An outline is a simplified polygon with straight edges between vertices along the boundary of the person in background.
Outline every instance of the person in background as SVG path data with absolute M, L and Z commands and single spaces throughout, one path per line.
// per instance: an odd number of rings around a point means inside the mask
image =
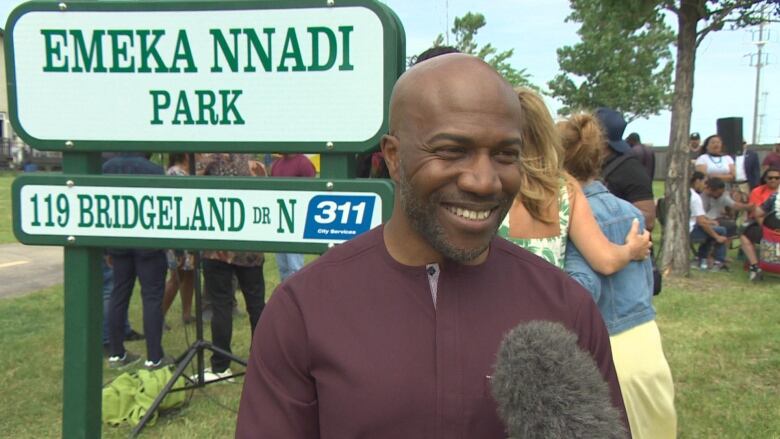
M 778 192 L 774 192 L 759 208 L 758 206 L 756 210 L 756 216 L 763 219 L 762 225 L 780 238 L 780 197 L 778 197 Z M 776 253 L 773 259 L 780 259 Z
M 644 259 L 650 246 L 649 233 L 637 234 L 638 226 L 627 235 L 626 244 L 621 246 L 611 244 L 599 229 L 577 182 L 563 171 L 560 144 L 553 120 L 542 98 L 531 89 L 521 87 L 515 89 L 524 115 L 522 134 L 524 140 L 523 159 L 520 163 L 523 179 L 518 197 L 514 200 L 508 215 L 504 218 L 498 232 L 500 236 L 546 260 L 559 268 L 563 268 L 567 236 L 579 244 L 591 264 L 601 273 L 610 274 L 625 266 L 631 259 Z M 460 53 L 455 47 L 437 46 L 423 52 L 416 59 L 416 64 L 442 55 Z
M 610 400 L 628 429 L 622 398 L 613 366 L 608 334 L 596 305 L 585 290 L 564 273 L 521 248 L 494 235 L 521 187 L 524 113 L 510 84 L 495 70 L 477 57 L 450 53 L 419 63 L 405 72 L 395 84 L 389 108 L 389 133 L 382 137 L 382 150 L 397 190 L 391 218 L 384 224 L 332 249 L 276 289 L 259 324 L 248 362 L 235 433 L 237 438 L 270 437 L 306 439 L 329 438 L 347 439 L 450 438 L 506 439 L 506 428 L 489 393 L 498 347 L 507 332 L 519 324 L 537 320 L 559 322 L 575 334 L 578 346 L 592 357 L 609 389 Z
M 107 358 L 111 355 L 111 347 L 108 340 L 109 322 L 111 315 L 111 293 L 114 289 L 114 270 L 108 262 L 110 259 L 107 252 L 104 252 L 103 259 L 101 265 L 103 276 L 103 356 Z M 129 315 L 125 314 L 125 341 L 138 341 L 144 339 L 144 335 L 134 329 L 130 325 Z M 105 152 L 99 155 L 104 163 L 118 155 L 118 153 L 112 152 Z
M 644 167 L 652 182 L 655 174 L 655 157 L 653 149 L 641 143 L 641 140 L 639 134 L 634 132 L 628 135 L 626 141 L 631 147 L 629 153 L 637 157 L 640 162 Z
M 109 334 L 110 354 L 107 365 L 112 368 L 123 368 L 139 360 L 140 356 L 126 350 L 124 346 L 125 319 L 136 278 L 140 281 L 143 309 L 143 324 L 146 343 L 147 359 L 143 365 L 148 369 L 155 369 L 169 363 L 171 359 L 165 356 L 162 345 L 163 315 L 162 305 L 167 267 L 165 251 L 156 249 L 131 249 L 111 248 L 107 250 L 114 275 L 114 287 L 111 294 L 109 320 Z M 164 175 L 163 168 L 149 161 L 150 154 L 122 153 L 104 162 L 102 170 L 105 174 Z
M 692 164 L 698 158 L 702 151 L 701 140 L 700 134 L 697 132 L 692 132 L 689 137 L 689 154 Z
M 764 172 L 770 168 L 780 168 L 780 140 L 774 144 L 773 151 L 769 152 L 762 162 L 762 172 Z
M 283 154 L 273 163 L 270 173 L 271 177 L 305 177 L 312 178 L 316 176 L 316 172 L 314 167 L 309 158 L 302 154 Z M 303 267 L 304 263 L 304 256 L 301 254 L 287 253 L 276 253 L 276 259 L 280 275 L 281 282 L 283 282 L 289 277 Z
M 727 183 L 732 183 L 735 179 L 735 164 L 733 158 L 723 152 L 723 146 L 722 139 L 717 135 L 712 135 L 707 138 L 702 146 L 703 152 L 695 161 L 695 170 L 702 173 L 707 177 L 716 177 Z
M 613 275 L 605 276 L 595 273 L 574 243 L 568 243 L 566 253 L 565 271 L 590 292 L 602 313 L 609 332 L 613 358 L 634 439 L 660 439 L 676 437 L 677 418 L 674 403 L 674 386 L 671 372 L 663 351 L 659 329 L 655 321 L 655 310 L 652 305 L 653 287 L 652 265 L 650 260 L 633 261 Z M 633 221 L 645 222 L 642 213 L 633 205 L 611 194 L 603 184 L 598 180 L 604 153 L 602 146 L 604 141 L 598 120 L 589 114 L 578 114 L 557 124 L 562 140 L 565 155 L 564 168 L 582 185 L 583 191 L 602 232 L 615 244 L 623 244 L 625 233 L 631 229 Z
M 761 174 L 761 170 L 759 158 L 757 153 L 749 148 L 747 143 L 743 139 L 742 146 L 742 154 L 735 158 L 735 168 L 736 182 L 739 186 L 739 190 L 747 195 L 760 184 Z
M 697 253 L 698 257 L 697 264 L 702 271 L 710 268 L 727 271 L 728 267 L 725 262 L 726 252 L 727 232 L 725 228 L 718 225 L 716 221 L 707 217 L 700 194 L 704 191 L 706 175 L 699 171 L 695 171 L 692 175 L 690 181 L 690 216 L 689 225 L 690 241 L 695 242 L 702 242 Z M 714 267 L 708 267 L 708 257 L 714 243 Z
M 749 264 L 749 281 L 756 281 L 760 279 L 762 274 L 758 264 L 759 263 L 755 246 L 761 242 L 763 233 L 761 226 L 764 219 L 756 214 L 762 211 L 760 208 L 755 211 L 748 212 L 748 219 L 746 224 L 740 235 L 740 240 L 741 248 L 747 259 Z M 765 171 L 761 180 L 761 184 L 751 191 L 749 199 L 749 203 L 755 206 L 762 206 L 772 195 L 776 193 L 780 184 L 780 167 L 776 168 L 770 168 Z
M 705 185 L 705 189 L 701 194 L 704 209 L 708 218 L 717 222 L 717 224 L 725 228 L 727 232 L 727 236 L 735 236 L 737 228 L 735 218 L 729 216 L 730 211 L 735 211 L 744 210 L 750 212 L 756 207 L 753 204 L 736 201 L 726 191 L 724 182 L 719 177 L 712 177 L 707 179 Z
M 186 250 L 167 250 L 166 255 L 168 263 L 169 275 L 166 283 L 163 304 L 163 316 L 165 316 L 177 294 L 180 293 L 182 305 L 182 320 L 184 324 L 192 323 L 192 301 L 194 285 L 195 254 Z M 171 176 L 189 176 L 189 164 L 187 154 L 181 153 L 170 153 L 169 158 L 169 165 L 166 175 Z
M 596 116 L 601 123 L 605 138 L 604 148 L 606 157 L 602 169 L 602 179 L 607 187 L 614 195 L 631 203 L 641 211 L 645 218 L 646 229 L 651 232 L 654 227 L 656 210 L 652 187 L 652 179 L 647 174 L 644 167 L 634 156 L 629 154 L 630 146 L 622 138 L 627 124 L 621 112 L 612 109 L 603 107 L 596 110 Z
M 109 257 L 106 253 L 101 263 L 103 282 L 102 288 L 103 306 L 103 322 L 102 337 L 104 358 L 108 358 L 110 354 L 109 330 L 110 314 L 111 309 L 110 304 L 111 296 L 114 286 L 113 268 L 108 263 Z M 144 340 L 144 335 L 138 332 L 131 327 L 127 313 L 125 314 L 124 325 L 125 341 L 137 341 Z
M 114 286 L 114 280 L 113 269 L 108 262 L 110 258 L 106 252 L 101 263 L 102 274 L 103 282 L 102 287 L 103 309 L 103 318 L 102 337 L 104 358 L 108 358 L 110 355 L 109 326 L 111 309 L 110 304 L 111 296 Z M 125 313 L 124 320 L 125 341 L 137 341 L 144 340 L 144 335 L 138 332 L 132 328 L 127 314 Z M 104 163 L 119 154 L 110 152 L 105 152 L 100 155 Z
M 626 245 L 617 245 L 610 242 L 600 230 L 578 183 L 564 171 L 560 140 L 550 113 L 540 96 L 530 89 L 520 88 L 516 90 L 524 115 L 523 133 L 524 145 L 521 167 L 523 180 L 520 191 L 499 230 L 499 235 L 544 259 L 559 268 L 563 268 L 567 237 L 577 244 L 595 270 L 603 274 L 611 274 L 622 268 L 633 259 L 645 259 L 650 246 L 649 233 L 638 234 L 638 226 L 626 235 Z
M 230 354 L 233 328 L 234 288 L 233 279 L 236 278 L 243 294 L 250 324 L 250 329 L 253 334 L 265 305 L 265 284 L 263 271 L 264 253 L 257 252 L 214 251 L 202 251 L 202 261 L 205 289 L 210 296 L 212 309 L 211 328 L 212 340 L 214 345 Z M 202 156 L 203 176 L 230 176 L 247 177 L 253 175 L 251 167 L 257 164 L 248 154 L 224 153 Z M 204 376 L 206 381 L 212 381 L 232 375 L 230 368 L 230 358 L 216 352 L 211 356 L 211 368 L 206 368 Z

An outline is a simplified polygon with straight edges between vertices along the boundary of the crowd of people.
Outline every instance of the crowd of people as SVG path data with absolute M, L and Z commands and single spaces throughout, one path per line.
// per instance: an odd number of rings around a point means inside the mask
M 707 137 L 702 145 L 698 132 L 690 135 L 691 162 L 694 168 L 690 180 L 690 216 L 689 227 L 690 239 L 695 250 L 696 257 L 692 264 L 702 270 L 730 271 L 726 251 L 731 248 L 733 241 L 739 240 L 740 257 L 745 259 L 751 281 L 759 281 L 763 274 L 757 249 L 763 241 L 773 245 L 780 241 L 780 233 L 776 227 L 777 211 L 775 203 L 780 175 L 780 143 L 760 162 L 756 153 L 748 148 L 743 140 L 741 153 L 734 158 L 725 152 L 722 138 L 718 134 Z M 772 251 L 765 251 L 764 258 L 772 265 L 778 264 Z
M 193 297 L 196 257 L 200 258 L 203 276 L 204 300 L 209 308 L 212 343 L 223 352 L 231 353 L 236 285 L 243 294 L 252 334 L 265 304 L 264 254 L 259 252 L 166 250 L 160 249 L 112 249 L 107 249 L 103 270 L 104 276 L 104 350 L 110 368 L 123 368 L 140 361 L 141 356 L 125 349 L 124 340 L 146 340 L 146 360 L 143 367 L 154 369 L 170 364 L 174 359 L 163 352 L 162 339 L 166 315 L 177 295 L 181 297 L 182 323 L 187 324 L 193 322 Z M 150 160 L 150 154 L 122 153 L 108 159 L 103 166 L 103 173 L 112 174 L 187 176 L 192 174 L 187 154 L 169 154 L 167 171 Z M 263 163 L 248 154 L 232 153 L 196 154 L 194 174 L 206 176 L 247 176 L 266 177 L 268 173 Z M 271 164 L 270 177 L 313 177 L 316 169 L 304 154 L 279 154 Z M 140 283 L 143 308 L 143 335 L 131 328 L 127 317 L 129 302 L 136 280 Z M 211 366 L 205 369 L 205 381 L 212 381 L 232 375 L 229 357 L 216 352 L 211 357 Z M 277 254 L 280 279 L 284 280 L 303 266 L 303 255 Z
M 608 405 L 633 438 L 672 438 L 677 430 L 672 374 L 664 353 L 652 300 L 661 283 L 653 264 L 651 232 L 657 217 L 652 184 L 656 158 L 635 132 L 623 139 L 627 124 L 621 113 L 607 107 L 574 114 L 556 123 L 539 95 L 530 89 L 513 89 L 488 64 L 447 47 L 425 52 L 397 82 L 391 98 L 389 133 L 382 138 L 381 151 L 367 157 L 371 175 L 389 176 L 397 186 L 392 216 L 385 224 L 327 252 L 301 273 L 302 255 L 276 254 L 281 282 L 266 305 L 262 252 L 202 251 L 204 286 L 212 305 L 211 329 L 214 345 L 230 353 L 235 278 L 244 295 L 253 340 L 238 417 L 236 437 L 253 437 L 262 432 L 269 437 L 505 437 L 507 419 L 500 419 L 489 393 L 496 350 L 504 334 L 517 325 L 541 319 L 560 323 L 575 335 L 579 348 L 589 354 L 607 387 Z M 739 238 L 752 281 L 760 278 L 761 245 L 768 231 L 779 229 L 777 189 L 780 182 L 780 144 L 764 161 L 760 178 L 755 178 L 755 158 L 746 150 L 738 162 L 724 153 L 722 138 L 710 135 L 700 147 L 700 135 L 691 134 L 690 236 L 696 246 L 694 264 L 702 269 L 729 270 L 728 242 Z M 113 269 L 113 286 L 106 295 L 108 364 L 121 368 L 141 358 L 125 349 L 122 341 L 133 332 L 127 322 L 127 306 L 136 276 L 140 280 L 148 369 L 167 364 L 161 342 L 165 313 L 180 292 L 184 323 L 192 320 L 192 293 L 196 255 L 191 252 L 110 248 L 104 273 Z M 313 177 L 316 171 L 304 155 L 282 155 L 267 169 L 246 154 L 204 154 L 197 159 L 198 175 Z M 123 154 L 104 163 L 104 173 L 163 174 L 163 169 L 142 156 Z M 230 359 L 217 353 L 212 356 L 207 381 L 230 375 Z M 191 174 L 186 158 L 172 154 L 167 176 Z M 747 211 L 744 222 L 736 214 Z

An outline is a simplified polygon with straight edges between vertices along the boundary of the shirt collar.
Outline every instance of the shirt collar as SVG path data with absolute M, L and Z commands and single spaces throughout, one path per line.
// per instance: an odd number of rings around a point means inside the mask
M 595 180 L 583 187 L 583 191 L 586 197 L 589 197 L 600 193 L 609 192 L 605 185 L 601 181 Z

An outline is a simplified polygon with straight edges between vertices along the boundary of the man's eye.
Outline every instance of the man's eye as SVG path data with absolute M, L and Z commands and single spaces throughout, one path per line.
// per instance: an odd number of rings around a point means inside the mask
M 513 163 L 519 160 L 520 154 L 519 150 L 513 149 L 505 149 L 497 152 L 496 156 L 498 160 L 508 163 Z
M 465 153 L 465 148 L 456 146 L 451 146 L 449 147 L 441 147 L 436 149 L 435 152 L 438 155 L 445 158 L 457 158 L 463 156 Z

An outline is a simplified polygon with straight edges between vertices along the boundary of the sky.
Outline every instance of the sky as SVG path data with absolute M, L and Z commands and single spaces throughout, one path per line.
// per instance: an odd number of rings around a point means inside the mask
M 479 12 L 485 15 L 486 25 L 478 34 L 477 41 L 480 45 L 491 43 L 500 50 L 515 49 L 511 62 L 517 68 L 525 68 L 535 84 L 544 87 L 559 72 L 556 49 L 563 46 L 576 44 L 579 40 L 577 35 L 578 23 L 565 23 L 569 10 L 569 0 L 418 0 L 384 0 L 398 15 L 405 29 L 407 40 L 407 55 L 417 54 L 430 47 L 436 36 L 449 30 L 455 17 L 470 12 Z M 716 132 L 716 119 L 726 117 L 743 117 L 743 137 L 750 142 L 752 134 L 756 70 L 745 55 L 756 51 L 751 29 L 712 32 L 700 46 L 697 53 L 691 131 L 700 133 L 703 138 Z M 759 114 L 764 114 L 761 118 L 759 143 L 772 143 L 780 141 L 780 24 L 769 25 L 770 36 L 763 52 L 769 54 L 769 64 L 762 69 Z M 639 133 L 644 143 L 660 146 L 668 144 L 671 112 L 664 112 L 657 116 L 634 121 L 626 128 L 626 135 L 631 132 Z M 12 9 L 22 2 L 17 0 L 0 0 L 0 19 L 4 23 Z M 561 104 L 554 99 L 546 96 L 546 101 L 554 115 Z

